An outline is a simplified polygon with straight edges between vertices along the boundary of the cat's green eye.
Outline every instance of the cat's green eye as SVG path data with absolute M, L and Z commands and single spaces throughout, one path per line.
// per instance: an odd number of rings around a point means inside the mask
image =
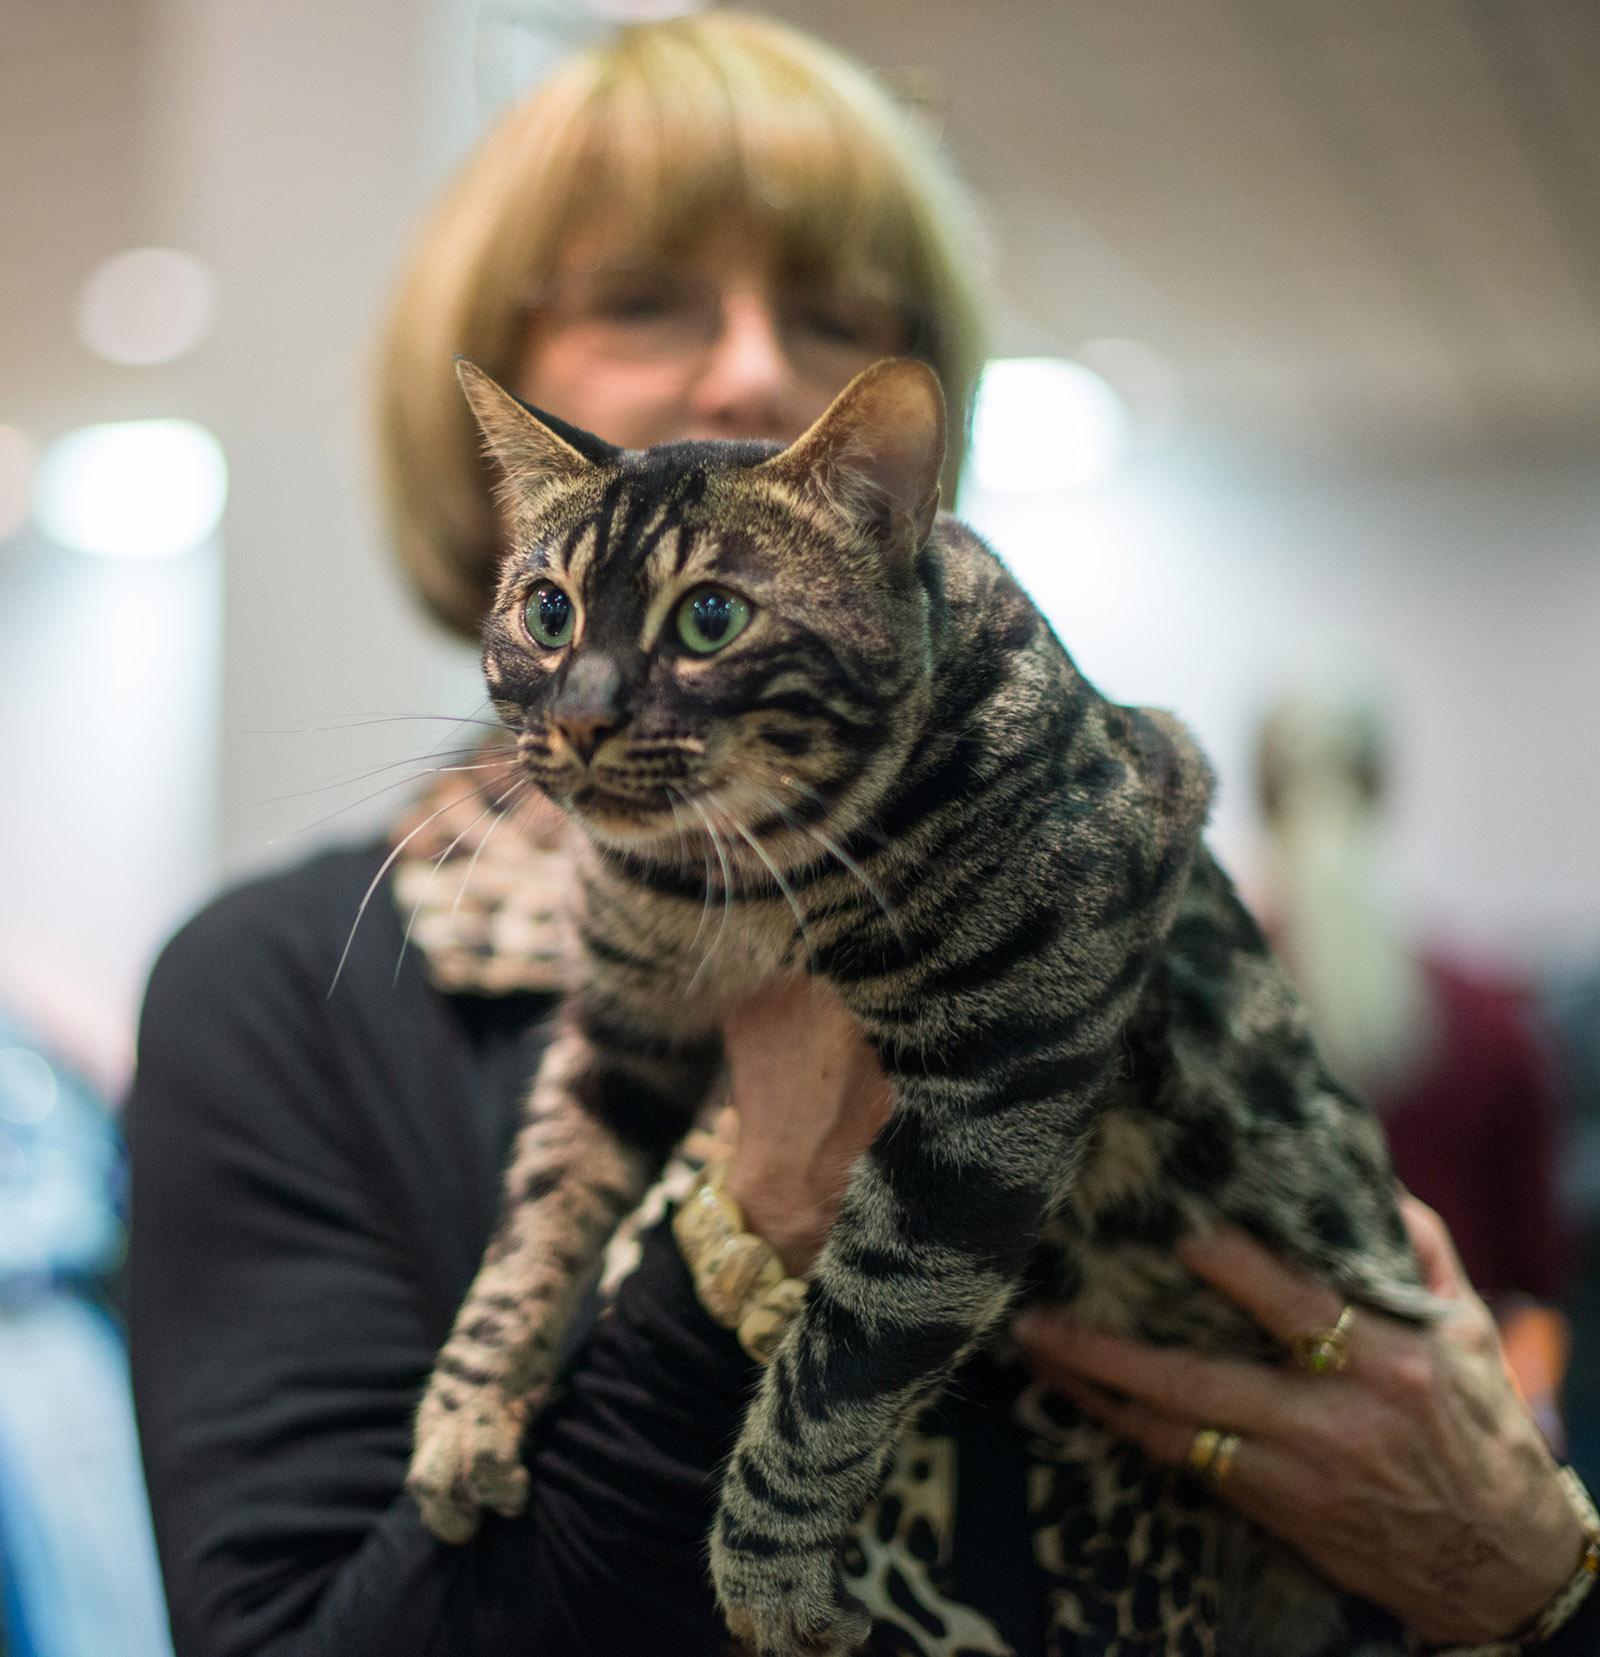
M 528 633 L 537 643 L 547 648 L 560 648 L 571 640 L 576 615 L 571 600 L 560 588 L 548 582 L 540 582 L 534 588 L 526 604 L 524 618 Z
M 748 624 L 751 614 L 749 604 L 720 587 L 700 587 L 687 596 L 678 607 L 676 622 L 678 634 L 684 645 L 693 652 L 704 655 L 716 652 L 732 641 Z

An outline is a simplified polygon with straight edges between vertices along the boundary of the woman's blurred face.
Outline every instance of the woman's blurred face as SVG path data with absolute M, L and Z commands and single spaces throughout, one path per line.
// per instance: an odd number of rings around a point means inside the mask
M 759 236 L 731 225 L 714 231 L 687 253 L 671 259 L 635 255 L 618 237 L 598 234 L 573 239 L 547 291 L 537 297 L 514 384 L 524 399 L 619 446 L 634 448 L 685 438 L 794 439 L 810 425 L 857 372 L 883 357 L 902 353 L 909 344 L 906 318 L 872 283 L 837 279 L 798 285 L 778 269 L 776 250 Z

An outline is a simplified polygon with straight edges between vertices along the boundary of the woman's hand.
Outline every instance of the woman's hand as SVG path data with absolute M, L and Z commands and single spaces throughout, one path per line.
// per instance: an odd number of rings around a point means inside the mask
M 1052 1312 L 1026 1314 L 1017 1326 L 1038 1375 L 1099 1420 L 1167 1464 L 1183 1465 L 1198 1428 L 1231 1429 L 1242 1441 L 1219 1495 L 1294 1548 L 1330 1580 L 1391 1610 L 1423 1640 L 1440 1643 L 1488 1642 L 1505 1637 L 1534 1619 L 1578 1567 L 1584 1534 L 1536 1425 L 1507 1378 L 1491 1314 L 1469 1285 L 1440 1217 L 1409 1196 L 1401 1206 L 1431 1289 L 1452 1305 L 1442 1323 L 1423 1331 L 1360 1308 L 1349 1327 L 1348 1367 L 1341 1373 L 1309 1374 L 1150 1346 L 1089 1331 Z M 1236 1232 L 1180 1244 L 1183 1262 L 1282 1341 L 1334 1323 L 1343 1303 L 1332 1289 L 1293 1271 Z
M 764 991 L 725 1022 L 724 1040 L 731 1081 L 731 1103 L 740 1123 L 728 1180 L 729 1193 L 743 1210 L 747 1226 L 776 1250 L 790 1275 L 804 1276 L 813 1265 L 837 1212 L 853 1161 L 868 1147 L 890 1112 L 890 1090 L 856 1022 L 833 993 L 814 981 L 800 980 L 780 989 Z

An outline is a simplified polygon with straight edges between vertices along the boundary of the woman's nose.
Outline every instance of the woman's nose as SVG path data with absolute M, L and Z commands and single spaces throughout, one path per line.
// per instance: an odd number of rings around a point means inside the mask
M 804 424 L 798 409 L 802 388 L 799 375 L 787 349 L 781 325 L 770 300 L 760 293 L 734 292 L 724 296 L 720 331 L 707 354 L 691 393 L 694 417 L 720 436 L 790 440 Z

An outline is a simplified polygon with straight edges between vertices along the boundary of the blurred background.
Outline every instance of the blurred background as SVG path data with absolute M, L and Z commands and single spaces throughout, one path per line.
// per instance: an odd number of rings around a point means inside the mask
M 997 348 L 962 504 L 1031 589 L 1084 669 L 1113 697 L 1179 709 L 1212 752 L 1222 779 L 1213 840 L 1319 991 L 1316 901 L 1356 878 L 1398 960 L 1428 964 L 1437 1018 L 1476 1021 L 1457 1086 L 1489 1089 L 1473 1226 L 1529 1248 L 1497 1290 L 1537 1402 L 1592 1480 L 1600 1466 L 1588 1309 L 1595 1301 L 1591 1216 L 1600 1186 L 1600 68 L 1600 7 L 1570 0 L 797 0 L 763 6 L 871 64 L 938 133 L 984 208 Z M 0 822 L 0 1551 L 11 1652 L 158 1655 L 163 1646 L 117 1369 L 120 1160 L 114 1131 L 143 977 L 163 937 L 221 881 L 376 827 L 459 718 L 479 709 L 476 661 L 425 624 L 387 565 L 367 474 L 367 345 L 417 216 L 486 121 L 561 52 L 621 18 L 687 9 L 657 0 L 7 0 L 0 12 L 0 765 L 11 778 Z M 1296 801 L 1308 752 L 1358 778 L 1359 879 Z M 1421 1154 L 1449 1128 L 1411 1097 L 1422 1084 L 1378 1036 L 1365 1056 Z M 127 1473 L 85 1551 L 90 1503 L 67 1473 L 119 1462 Z M 1322 984 L 1330 1027 L 1345 1018 L 1361 1071 L 1362 1015 L 1331 974 Z M 1491 1174 L 1526 1151 L 1526 1186 Z M 1517 1323 L 1529 1301 L 1564 1317 Z

